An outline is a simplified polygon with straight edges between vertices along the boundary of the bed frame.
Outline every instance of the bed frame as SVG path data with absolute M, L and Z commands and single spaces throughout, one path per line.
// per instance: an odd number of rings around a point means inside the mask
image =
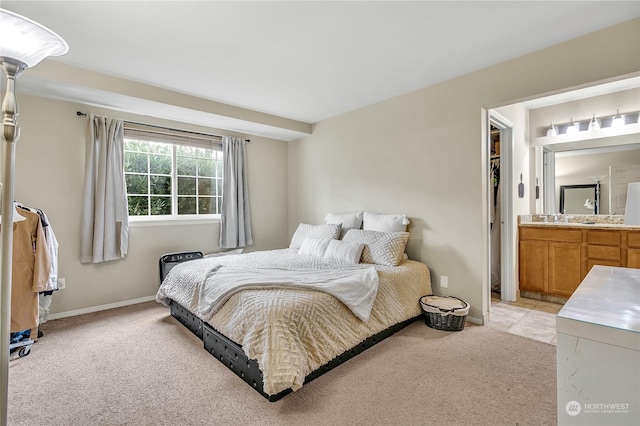
M 269 395 L 264 392 L 263 383 L 263 376 L 257 363 L 253 360 L 248 358 L 239 345 L 220 333 L 211 326 L 177 303 L 172 301 L 170 305 L 171 315 L 175 318 L 204 342 L 204 348 L 212 355 L 269 401 L 274 402 L 293 391 L 289 388 L 275 395 Z M 359 354 L 422 317 L 417 316 L 386 329 L 366 339 L 355 347 L 346 351 L 311 373 L 305 379 L 304 384 L 308 383 L 318 377 Z

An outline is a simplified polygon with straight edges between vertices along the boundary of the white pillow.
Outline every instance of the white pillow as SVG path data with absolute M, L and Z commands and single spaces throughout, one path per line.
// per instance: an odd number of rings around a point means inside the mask
M 363 225 L 362 229 L 381 232 L 406 232 L 409 221 L 405 214 L 390 214 L 386 215 L 369 212 L 364 212 L 363 217 Z
M 343 239 L 343 241 L 365 244 L 362 254 L 361 260 L 365 263 L 373 263 L 386 266 L 397 266 L 403 258 L 404 251 L 410 234 L 406 232 L 380 232 L 368 230 L 359 230 L 349 229 Z
M 304 255 L 308 255 L 318 257 L 324 257 L 330 242 L 333 241 L 338 241 L 338 240 L 315 238 L 308 237 L 304 239 L 298 252 L 298 254 Z
M 292 237 L 289 248 L 299 249 L 304 239 L 308 237 L 327 239 L 337 239 L 340 234 L 341 225 L 335 224 L 317 225 L 317 226 L 301 223 Z
M 325 260 L 332 259 L 340 260 L 352 264 L 359 264 L 364 247 L 364 243 L 355 243 L 338 240 L 329 240 L 328 247 L 324 255 Z
M 338 214 L 328 213 L 325 218 L 325 223 L 330 224 L 341 224 L 343 230 L 350 229 L 360 229 L 362 225 L 363 219 L 363 211 L 357 213 L 343 214 Z

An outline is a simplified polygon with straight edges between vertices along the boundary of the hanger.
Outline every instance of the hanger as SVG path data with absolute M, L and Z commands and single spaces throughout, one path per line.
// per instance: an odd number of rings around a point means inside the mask
M 16 207 L 16 203 L 14 203 L 13 222 L 14 223 L 26 220 L 26 218 L 19 213 Z M 0 213 L 0 225 L 2 222 L 2 217 Z

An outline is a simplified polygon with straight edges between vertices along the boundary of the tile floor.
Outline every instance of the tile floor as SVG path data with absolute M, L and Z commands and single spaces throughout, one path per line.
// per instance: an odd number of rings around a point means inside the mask
M 538 300 L 522 298 L 515 302 L 509 302 L 501 301 L 498 294 L 492 292 L 491 319 L 489 326 L 505 331 L 554 345 L 556 345 L 556 330 L 555 317 L 562 307 L 562 305 Z

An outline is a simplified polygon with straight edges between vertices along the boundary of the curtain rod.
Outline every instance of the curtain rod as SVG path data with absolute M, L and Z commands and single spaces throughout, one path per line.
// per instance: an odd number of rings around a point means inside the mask
M 150 127 L 154 127 L 160 129 L 169 130 L 173 130 L 174 131 L 179 129 L 173 129 L 168 127 L 164 127 L 155 125 L 151 125 L 146 123 L 142 123 L 125 120 L 122 120 L 126 123 L 137 124 L 146 126 Z M 200 135 L 217 137 L 218 138 L 222 138 L 223 136 L 224 135 L 208 134 L 190 131 L 180 130 L 182 132 L 195 134 Z M 80 111 L 76 111 L 76 115 L 80 117 L 87 116 L 87 113 L 84 113 Z M 251 142 L 251 140 L 249 139 L 245 139 L 246 142 Z

